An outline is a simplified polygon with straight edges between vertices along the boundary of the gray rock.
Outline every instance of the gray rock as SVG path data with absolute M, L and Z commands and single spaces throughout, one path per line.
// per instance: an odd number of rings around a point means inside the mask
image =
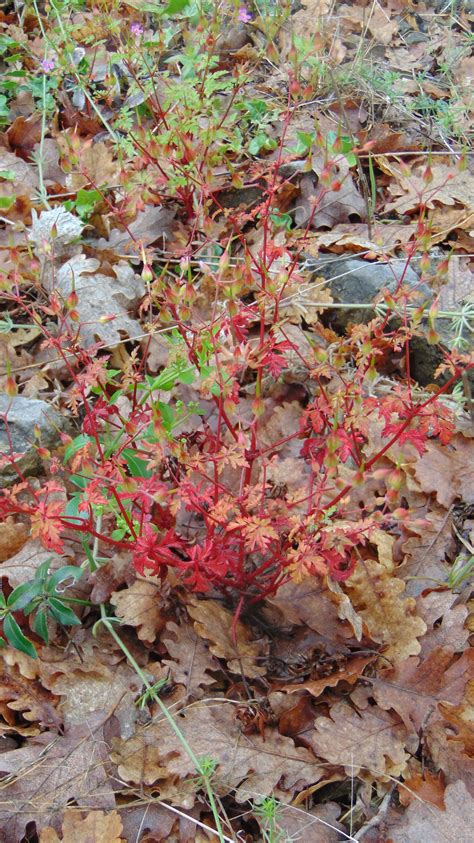
M 361 324 L 369 322 L 375 315 L 374 308 L 367 307 L 384 288 L 394 291 L 405 265 L 403 261 L 393 261 L 389 264 L 365 261 L 356 257 L 323 256 L 319 258 L 308 257 L 302 267 L 312 272 L 314 279 L 322 277 L 328 280 L 328 287 L 335 303 L 343 305 L 354 304 L 351 308 L 329 308 L 321 314 L 322 322 L 342 334 L 350 323 Z M 430 345 L 423 333 L 413 337 L 410 343 L 410 371 L 413 378 L 422 386 L 432 383 L 442 384 L 448 379 L 449 374 L 435 379 L 435 372 L 444 358 L 443 349 L 447 348 L 450 340 L 449 331 L 440 324 L 435 326 L 440 336 L 440 344 Z M 404 274 L 404 283 L 410 287 L 415 287 L 419 295 L 417 303 L 433 299 L 433 293 L 428 285 L 421 282 L 414 268 L 410 264 Z M 418 328 L 422 333 L 425 327 L 423 321 Z
M 322 277 L 328 280 L 328 285 L 335 304 L 347 305 L 354 304 L 354 308 L 329 308 L 323 312 L 322 321 L 340 332 L 344 332 L 349 323 L 367 323 L 374 317 L 375 311 L 366 305 L 370 305 L 382 289 L 386 288 L 391 291 L 395 289 L 404 270 L 404 263 L 395 261 L 390 264 L 371 262 L 355 257 L 345 258 L 329 256 L 320 258 L 308 258 L 303 265 L 303 268 L 311 271 L 315 278 Z M 432 297 L 431 291 L 427 285 L 420 283 L 419 277 L 412 267 L 408 266 L 403 277 L 404 283 L 410 287 L 416 287 L 419 294 L 419 303 Z
M 44 401 L 17 396 L 10 398 L 5 395 L 0 395 L 0 455 L 8 455 L 12 451 L 23 455 L 15 461 L 22 474 L 29 475 L 39 473 L 41 469 L 41 460 L 33 446 L 35 441 L 34 432 L 35 424 L 39 428 L 41 435 L 41 446 L 51 448 L 57 445 L 60 440 L 60 432 L 66 428 L 66 419 L 56 410 Z M 10 466 L 0 467 L 0 488 L 7 486 L 19 479 L 17 472 Z

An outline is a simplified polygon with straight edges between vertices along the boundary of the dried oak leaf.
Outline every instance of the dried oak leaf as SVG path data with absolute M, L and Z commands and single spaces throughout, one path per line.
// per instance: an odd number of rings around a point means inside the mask
M 0 810 L 0 824 L 4 835 L 2 843 L 17 843 L 22 839 L 26 824 L 35 821 L 38 832 L 47 825 L 57 826 L 61 812 L 72 799 L 76 804 L 107 811 L 115 809 L 115 797 L 106 772 L 107 757 L 106 746 L 103 735 L 103 715 L 100 714 L 67 731 L 62 736 L 52 736 L 49 731 L 29 739 L 28 745 L 0 755 L 0 773 L 3 777 L 2 786 L 3 795 Z
M 441 810 L 434 806 L 417 799 L 413 800 L 404 813 L 388 825 L 386 838 L 400 843 L 414 843 L 414 841 L 425 841 L 431 843 L 447 843 L 451 841 L 457 843 L 471 843 L 474 823 L 474 799 L 469 795 L 463 782 L 458 780 L 456 783 L 448 785 L 444 794 L 445 810 Z
M 402 805 L 407 806 L 417 798 L 434 806 L 441 810 L 445 809 L 444 797 L 445 787 L 444 777 L 442 773 L 433 774 L 426 768 L 422 774 L 418 772 L 414 773 L 404 780 L 403 785 L 399 784 L 399 800 Z
M 217 766 L 213 784 L 214 791 L 223 796 L 231 791 L 239 804 L 256 795 L 263 796 L 272 793 L 283 802 L 288 802 L 296 791 L 320 780 L 321 772 L 312 753 L 305 749 L 296 747 L 290 738 L 284 737 L 274 730 L 267 730 L 264 739 L 258 735 L 247 736 L 242 734 L 233 705 L 223 701 L 219 703 L 194 703 L 176 717 L 177 726 L 198 758 L 211 755 Z M 129 741 L 114 740 L 115 760 L 119 760 L 119 776 L 139 784 L 145 778 L 146 782 L 153 784 L 150 768 L 142 763 L 143 757 L 151 754 L 157 778 L 174 777 L 195 779 L 196 773 L 194 765 L 173 730 L 161 718 L 148 726 L 140 736 L 136 736 Z M 134 752 L 130 763 L 129 748 Z
M 163 615 L 163 602 L 161 598 L 161 584 L 158 579 L 149 578 L 145 579 L 138 579 L 126 589 L 112 593 L 110 601 L 116 610 L 116 615 L 124 624 L 137 628 L 137 635 L 140 640 L 151 643 L 155 640 L 158 634 L 165 626 L 166 619 Z
M 465 650 L 469 637 L 469 630 L 465 624 L 469 614 L 469 608 L 463 603 L 458 603 L 459 596 L 448 591 L 433 591 L 419 597 L 417 602 L 419 614 L 428 626 L 428 631 L 421 641 L 421 655 L 426 655 L 436 647 L 448 647 L 454 652 L 461 652 Z
M 474 757 L 474 731 L 473 727 L 474 717 L 474 679 L 470 679 L 467 683 L 462 701 L 459 705 L 454 705 L 440 702 L 439 709 L 445 721 L 449 723 L 451 728 L 455 729 L 455 734 L 448 733 L 449 740 L 460 742 L 463 746 L 464 752 L 472 758 Z
M 172 679 L 174 683 L 185 687 L 187 696 L 191 694 L 195 697 L 201 697 L 203 693 L 202 686 L 210 685 L 215 682 L 215 678 L 211 675 L 210 671 L 218 672 L 220 668 L 219 662 L 212 656 L 202 638 L 197 635 L 192 625 L 188 623 L 179 623 L 169 622 L 166 626 L 166 630 L 161 639 L 169 654 L 170 658 L 163 661 L 164 666 L 168 667 Z
M 415 476 L 424 492 L 429 493 L 435 493 L 438 502 L 448 509 L 457 498 L 468 504 L 474 503 L 474 441 L 457 434 L 448 445 L 442 445 L 435 441 L 427 441 L 426 446 L 426 451 L 416 462 L 414 466 Z
M 228 610 L 219 602 L 212 600 L 198 600 L 193 598 L 187 605 L 189 615 L 194 619 L 194 629 L 199 636 L 208 640 L 211 653 L 218 658 L 222 658 L 226 660 L 230 671 L 239 675 L 243 672 L 245 676 L 252 678 L 266 674 L 266 667 L 264 663 L 269 648 L 267 639 L 261 639 L 255 640 L 249 628 L 239 620 L 236 625 L 236 639 L 234 644 L 232 633 L 232 629 L 234 617 L 232 612 Z
M 95 189 L 105 186 L 114 185 L 117 180 L 120 167 L 111 150 L 105 143 L 97 143 L 92 146 L 92 140 L 87 140 L 78 155 L 79 161 L 77 168 L 68 174 L 66 184 L 69 190 L 75 192 L 84 187 L 92 184 Z
M 53 570 L 69 563 L 67 559 L 51 551 L 46 551 L 39 541 L 31 540 L 23 544 L 20 550 L 3 562 L 0 569 L 1 576 L 6 577 L 13 588 L 24 583 L 28 580 L 34 579 L 38 567 L 46 561 L 50 560 L 50 569 Z
M 334 180 L 340 182 L 339 190 L 328 189 L 319 184 L 314 174 L 307 173 L 302 176 L 300 183 L 301 194 L 295 212 L 295 223 L 299 228 L 303 228 L 311 221 L 311 229 L 317 229 L 323 227 L 331 228 L 340 223 L 349 223 L 357 218 L 358 222 L 366 218 L 366 205 L 356 186 L 348 167 L 343 161 L 339 161 L 335 168 Z M 317 209 L 313 214 L 313 208 Z
M 282 613 L 284 620 L 293 624 L 303 624 L 320 633 L 324 640 L 334 645 L 347 643 L 353 636 L 353 631 L 348 623 L 341 619 L 337 604 L 338 596 L 323 587 L 312 579 L 307 579 L 300 583 L 288 582 L 281 587 L 276 595 L 268 598 L 268 602 Z
M 407 594 L 416 597 L 434 580 L 445 581 L 447 569 L 445 560 L 453 557 L 455 546 L 453 534 L 451 529 L 452 515 L 444 509 L 432 502 L 433 508 L 428 513 L 425 506 L 420 516 L 423 526 L 411 525 L 410 530 L 411 536 L 401 545 L 401 549 L 405 555 L 404 561 L 397 571 L 401 577 L 407 580 Z
M 377 677 L 372 680 L 374 697 L 381 708 L 388 710 L 393 709 L 398 713 L 408 730 L 419 732 L 433 721 L 439 719 L 438 702 L 448 702 L 455 706 L 460 702 L 473 668 L 474 658 L 474 650 L 468 650 L 457 660 L 452 651 L 446 648 L 436 648 L 422 661 L 416 657 L 411 657 L 392 668 L 380 671 Z
M 39 843 L 127 843 L 121 835 L 122 825 L 120 816 L 115 810 L 107 814 L 101 811 L 91 811 L 83 817 L 80 812 L 74 809 L 67 809 L 64 814 L 61 837 L 57 834 L 56 830 L 50 826 L 43 828 L 40 835 Z
M 408 756 L 405 750 L 406 734 L 403 726 L 390 714 L 375 706 L 370 707 L 358 713 L 346 703 L 338 702 L 331 708 L 329 717 L 318 717 L 315 721 L 315 732 L 311 740 L 315 753 L 329 762 L 340 766 L 344 766 L 348 775 L 357 775 L 361 770 L 368 771 L 374 779 L 383 779 L 386 775 L 399 776 L 405 768 Z
M 372 639 L 382 645 L 384 655 L 392 661 L 397 662 L 420 652 L 420 644 L 418 640 L 426 631 L 426 624 L 416 613 L 416 599 L 404 595 L 406 584 L 393 575 L 393 564 L 384 564 L 371 559 L 360 562 L 345 585 L 345 587 L 357 612 L 362 618 Z
M 115 253 L 136 255 L 138 261 L 140 257 L 140 246 L 148 246 L 160 239 L 171 239 L 172 225 L 176 212 L 162 206 L 155 207 L 147 205 L 144 210 L 139 212 L 134 220 L 127 224 L 127 229 L 123 231 L 112 229 L 108 240 L 101 239 L 92 243 L 100 250 L 109 250 Z
M 126 336 L 132 338 L 143 333 L 138 321 L 129 315 L 135 309 L 144 293 L 144 283 L 127 262 L 121 261 L 112 267 L 116 278 L 97 272 L 101 264 L 94 258 L 87 258 L 82 254 L 77 254 L 65 262 L 59 269 L 51 273 L 51 277 L 45 284 L 50 291 L 56 289 L 65 299 L 74 289 L 78 297 L 76 309 L 80 321 L 70 323 L 78 331 L 85 346 L 93 345 L 97 341 L 102 341 L 109 347 L 116 345 Z M 103 317 L 111 317 L 110 321 L 101 321 Z
M 439 720 L 433 724 L 429 724 L 424 736 L 426 749 L 429 754 L 436 769 L 442 770 L 448 783 L 452 783 L 461 779 L 470 793 L 474 796 L 474 759 L 464 752 L 462 742 L 451 739 L 453 736 L 446 727 L 446 723 Z
M 393 164 L 392 173 L 396 178 L 396 182 L 392 182 L 388 187 L 389 194 L 394 197 L 394 201 L 386 203 L 385 210 L 390 211 L 394 210 L 401 214 L 416 210 L 420 205 L 420 197 L 427 208 L 434 209 L 438 204 L 452 206 L 457 203 L 472 210 L 472 198 L 474 194 L 474 176 L 467 171 L 461 171 L 442 163 L 437 163 L 432 166 L 432 180 L 428 183 L 422 178 L 426 168 L 425 164 L 415 164 L 407 176 Z
M 24 196 L 31 197 L 39 185 L 37 173 L 33 165 L 28 163 L 14 154 L 3 149 L 0 149 L 0 171 L 8 172 L 8 178 L 0 175 L 0 197 Z
M 63 664 L 42 662 L 40 666 L 40 676 L 42 684 L 60 698 L 59 709 L 66 728 L 81 723 L 93 713 L 98 712 L 113 714 L 119 723 L 122 736 L 129 736 L 138 717 L 138 711 L 135 702 L 141 686 L 136 674 L 126 662 L 111 666 L 99 661 L 90 657 L 83 663 L 79 663 L 75 660 L 68 660 Z

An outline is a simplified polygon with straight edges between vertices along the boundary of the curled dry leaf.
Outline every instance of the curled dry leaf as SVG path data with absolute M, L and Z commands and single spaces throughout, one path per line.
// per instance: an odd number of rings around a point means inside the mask
M 450 841 L 457 843 L 469 843 L 472 839 L 472 830 L 474 823 L 474 799 L 469 795 L 463 782 L 458 780 L 456 783 L 448 785 L 444 794 L 445 810 L 440 809 L 419 799 L 414 799 L 403 814 L 389 823 L 387 830 L 387 839 L 391 839 L 399 843 L 414 843 L 414 841 L 426 841 L 430 843 L 446 843 Z
M 326 688 L 335 687 L 341 682 L 345 682 L 351 685 L 357 682 L 366 666 L 376 657 L 359 656 L 349 660 L 345 666 L 337 670 L 333 673 L 320 679 L 311 679 L 296 685 L 285 685 L 281 690 L 293 693 L 298 691 L 305 690 L 315 697 L 320 696 Z
M 383 780 L 387 775 L 399 776 L 406 767 L 408 756 L 405 750 L 406 736 L 403 726 L 390 714 L 375 706 L 370 707 L 358 713 L 344 702 L 338 702 L 331 708 L 329 717 L 318 717 L 315 721 L 315 732 L 312 738 L 312 745 L 316 754 L 333 764 L 344 766 L 348 775 L 356 775 L 362 770 L 365 777 L 367 773 L 374 779 Z
M 393 661 L 400 661 L 411 655 L 420 653 L 420 644 L 418 640 L 426 631 L 426 624 L 416 613 L 416 602 L 414 598 L 405 596 L 405 583 L 393 575 L 394 565 L 389 561 L 380 562 L 370 560 L 361 561 L 345 585 L 345 589 L 348 593 L 354 606 L 366 625 L 371 638 L 382 645 L 385 657 Z
M 60 716 L 55 710 L 50 696 L 41 684 L 39 663 L 11 648 L 2 649 L 3 663 L 0 675 L 0 733 L 36 734 L 40 731 L 39 727 L 53 731 L 57 731 L 61 724 Z M 25 728 L 25 723 L 30 724 L 35 724 L 34 728 Z M 26 667 L 21 663 L 28 659 Z
M 67 809 L 64 814 L 61 837 L 57 834 L 56 830 L 50 826 L 45 827 L 40 834 L 39 843 L 127 843 L 121 835 L 122 831 L 122 824 L 120 816 L 115 810 L 107 814 L 101 811 L 91 811 L 83 817 L 80 812 L 74 809 Z
M 166 620 L 163 616 L 161 594 L 161 583 L 157 580 L 149 577 L 145 580 L 138 579 L 126 589 L 112 593 L 110 600 L 116 611 L 116 615 L 124 624 L 137 628 L 137 635 L 140 640 L 152 643 L 156 638 L 158 634 L 165 626 Z
M 237 674 L 243 674 L 249 678 L 264 675 L 266 671 L 264 661 L 268 653 L 268 642 L 264 639 L 255 640 L 249 628 L 240 621 L 235 625 L 236 635 L 235 643 L 232 637 L 234 614 L 215 600 L 199 600 L 193 599 L 188 605 L 188 613 L 195 620 L 194 627 L 198 635 L 209 640 L 210 651 L 218 658 L 226 659 L 229 670 Z

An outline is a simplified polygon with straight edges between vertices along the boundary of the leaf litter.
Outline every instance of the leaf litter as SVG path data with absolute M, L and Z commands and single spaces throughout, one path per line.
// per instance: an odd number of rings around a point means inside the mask
M 139 840 L 202 841 L 217 837 L 198 771 L 170 724 L 99 619 L 98 606 L 106 604 L 132 658 L 153 686 L 196 756 L 212 765 L 211 782 L 225 820 L 226 839 L 336 841 L 467 841 L 472 827 L 473 763 L 472 722 L 473 691 L 468 580 L 450 588 L 448 574 L 462 547 L 473 555 L 472 505 L 474 492 L 472 431 L 462 424 L 447 448 L 431 438 L 423 455 L 403 443 L 387 451 L 383 476 L 350 494 L 379 496 L 382 509 L 387 473 L 397 466 L 399 483 L 418 517 L 401 523 L 397 536 L 378 529 L 360 549 L 357 567 L 345 581 L 296 575 L 261 603 L 240 613 L 215 592 L 198 598 L 177 581 L 138 574 L 123 548 L 66 593 L 80 604 L 81 626 L 65 627 L 49 618 L 49 645 L 38 644 L 38 661 L 7 646 L 0 675 L 2 832 L 5 843 Z M 252 149 L 232 172 L 198 172 L 197 177 L 230 191 L 230 206 L 208 217 L 190 201 L 180 181 L 196 155 L 191 125 L 181 161 L 169 158 L 170 139 L 141 159 L 112 139 L 127 136 L 130 100 L 141 110 L 136 131 L 171 87 L 186 78 L 187 59 L 176 53 L 188 24 L 186 3 L 171 2 L 164 86 L 151 72 L 133 82 L 106 40 L 99 62 L 89 57 L 86 97 L 75 75 L 65 76 L 58 114 L 46 110 L 49 137 L 45 137 L 35 104 L 43 94 L 35 87 L 12 96 L 0 157 L 1 247 L 8 261 L 17 261 L 19 282 L 31 295 L 35 260 L 40 265 L 40 295 L 56 296 L 66 309 L 62 327 L 77 344 L 104 349 L 131 379 L 138 337 L 156 341 L 148 370 L 155 373 L 173 359 L 173 342 L 159 345 L 146 319 L 152 299 L 144 267 L 154 262 L 188 264 L 194 246 L 203 279 L 196 290 L 198 321 L 215 314 L 218 300 L 213 275 L 223 249 L 206 251 L 227 229 L 238 240 L 245 229 L 249 245 L 235 257 L 250 264 L 242 296 L 254 299 L 245 332 L 254 328 L 261 282 L 258 266 L 266 236 L 257 225 L 262 206 L 232 206 L 232 192 L 262 176 L 258 161 L 274 154 L 282 124 L 261 101 L 279 99 L 281 82 L 300 64 L 300 86 L 316 96 L 310 120 L 360 142 L 378 138 L 363 154 L 371 164 L 365 175 L 343 154 L 329 184 L 322 153 L 289 174 L 288 194 L 279 196 L 273 274 L 286 287 L 274 343 L 291 340 L 293 357 L 276 389 L 274 373 L 262 387 L 268 402 L 260 439 L 273 458 L 256 466 L 269 489 L 268 505 L 277 511 L 282 494 L 298 497 L 307 464 L 301 459 L 298 436 L 311 385 L 299 365 L 316 347 L 333 356 L 338 337 L 320 316 L 333 300 L 328 289 L 297 273 L 285 281 L 293 248 L 302 242 L 306 253 L 398 258 L 416 238 L 420 201 L 430 221 L 427 245 L 454 248 L 459 265 L 472 272 L 472 172 L 452 170 L 451 143 L 459 150 L 468 141 L 470 60 L 463 52 L 472 12 L 463 2 L 438 15 L 423 6 L 408 11 L 397 2 L 347 5 L 308 0 L 283 21 L 260 13 L 260 4 L 240 8 L 238 19 L 214 45 L 219 74 L 237 73 L 248 61 L 254 72 L 242 83 L 257 115 Z M 23 521 L 7 517 L 0 531 L 2 580 L 6 593 L 30 580 L 46 562 L 53 571 L 82 557 L 72 529 L 63 548 L 50 551 L 31 539 Z M 32 38 L 28 69 L 49 44 L 32 36 L 36 20 L 29 4 L 25 20 L 8 3 L 0 18 L 6 51 Z M 5 332 L 7 368 L 29 369 L 44 353 L 34 324 Z M 127 2 L 124 22 L 133 38 L 154 37 L 156 5 Z M 101 35 L 97 9 L 88 2 L 73 10 L 74 38 L 87 45 Z M 45 366 L 40 379 L 19 381 L 57 405 L 70 387 Z M 305 153 L 306 116 L 284 144 L 300 144 L 293 156 Z M 230 444 L 219 481 L 230 490 L 235 467 Z M 162 384 L 155 388 L 163 404 L 176 407 L 176 397 Z M 373 61 L 371 74 L 357 63 L 364 42 Z M 343 100 L 335 87 L 335 71 L 342 62 L 345 69 Z M 101 381 L 87 374 L 83 384 L 86 402 Z M 200 523 L 185 509 L 180 520 L 199 536 Z M 449 91 L 439 73 L 443 59 L 452 63 Z M 170 182 L 176 192 L 162 203 L 155 188 Z M 167 331 L 177 312 L 161 310 L 159 325 Z M 248 540 L 263 548 L 271 530 L 250 535 Z M 422 91 L 398 72 L 409 65 Z M 426 41 L 432 37 L 442 53 L 437 63 Z M 167 472 L 179 471 L 179 454 L 168 460 Z M 196 459 L 196 479 L 212 465 Z M 214 515 L 227 504 L 224 496 L 212 502 Z M 452 39 L 457 40 L 462 61 L 453 60 Z M 276 815 L 264 816 L 273 798 Z M 312 53 L 301 59 L 309 36 Z M 273 325 L 274 310 L 268 309 L 266 325 Z M 383 61 L 395 75 L 383 76 Z M 457 97 L 463 108 L 448 108 Z M 24 630 L 35 635 L 26 616 Z

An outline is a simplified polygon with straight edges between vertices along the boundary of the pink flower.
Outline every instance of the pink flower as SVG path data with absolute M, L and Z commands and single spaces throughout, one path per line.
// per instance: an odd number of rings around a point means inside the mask
M 244 23 L 248 23 L 252 18 L 252 16 L 245 6 L 242 6 L 239 10 L 238 14 L 238 18 L 240 22 Z
M 131 34 L 135 36 L 136 38 L 140 38 L 143 34 L 144 30 L 142 26 L 139 23 L 135 22 L 131 24 L 130 28 Z
M 47 73 L 51 71 L 55 68 L 56 62 L 55 58 L 53 57 L 54 58 L 46 59 L 42 60 L 40 64 L 41 67 L 44 72 Z

